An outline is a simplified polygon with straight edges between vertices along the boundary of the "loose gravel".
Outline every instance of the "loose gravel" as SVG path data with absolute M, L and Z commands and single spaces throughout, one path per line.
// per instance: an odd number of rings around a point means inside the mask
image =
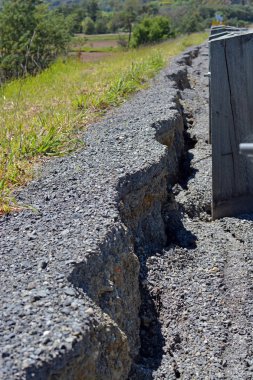
M 142 308 L 142 354 L 134 369 L 131 379 L 164 379 L 171 380 L 181 378 L 185 380 L 192 379 L 207 379 L 248 380 L 253 378 L 253 347 L 252 343 L 253 311 L 253 215 L 247 215 L 211 221 L 210 213 L 211 195 L 211 148 L 208 142 L 208 79 L 203 76 L 208 70 L 208 47 L 204 46 L 189 70 L 191 88 L 184 90 L 181 94 L 187 130 L 186 138 L 190 148 L 186 154 L 182 165 L 184 169 L 181 181 L 172 189 L 171 201 L 164 213 L 167 223 L 169 243 L 167 248 L 146 258 L 141 280 L 145 301 L 150 300 L 151 308 L 146 303 Z M 154 332 L 159 339 L 154 339 Z

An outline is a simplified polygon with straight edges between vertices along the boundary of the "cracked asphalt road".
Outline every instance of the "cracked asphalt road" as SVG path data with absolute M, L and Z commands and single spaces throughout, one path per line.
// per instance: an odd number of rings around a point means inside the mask
M 252 283 L 253 269 L 253 215 L 248 215 L 211 221 L 210 215 L 211 193 L 211 148 L 208 142 L 208 96 L 208 79 L 203 76 L 208 70 L 208 47 L 203 46 L 198 57 L 193 61 L 193 65 L 189 69 L 191 88 L 183 91 L 181 100 L 186 118 L 188 137 L 192 144 L 185 158 L 184 166 L 188 174 L 174 187 L 173 191 L 177 220 L 174 211 L 165 212 L 170 237 L 174 236 L 173 242 L 163 251 L 148 258 L 147 263 L 148 272 L 145 282 L 146 290 L 152 295 L 156 308 L 156 326 L 159 326 L 161 337 L 160 342 L 161 347 L 159 357 L 153 353 L 142 357 L 138 378 L 162 380 L 183 379 L 214 380 L 218 379 L 241 380 L 253 379 L 252 331 L 253 317 L 253 287 Z

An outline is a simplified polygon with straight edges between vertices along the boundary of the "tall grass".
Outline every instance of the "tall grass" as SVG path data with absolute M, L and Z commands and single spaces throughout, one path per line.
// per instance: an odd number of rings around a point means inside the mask
M 44 156 L 64 155 L 80 146 L 79 133 L 105 112 L 108 108 L 119 104 L 132 93 L 147 85 L 149 79 L 153 76 L 165 65 L 169 58 L 176 55 L 189 46 L 200 43 L 206 38 L 207 34 L 194 34 L 187 37 L 183 37 L 154 46 L 126 52 L 116 53 L 111 57 L 97 63 L 85 63 L 72 59 L 65 61 L 59 60 L 48 69 L 36 76 L 10 82 L 0 89 L 0 212 L 5 212 L 16 206 L 11 196 L 11 192 L 15 187 L 26 184 L 32 177 L 32 170 L 34 162 Z

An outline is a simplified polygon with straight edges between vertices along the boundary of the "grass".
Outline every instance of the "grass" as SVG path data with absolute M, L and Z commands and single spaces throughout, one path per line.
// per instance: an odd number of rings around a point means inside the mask
M 101 34 L 89 35 L 79 34 L 74 37 L 75 38 L 87 38 L 85 39 L 89 42 L 102 41 L 116 41 L 120 38 L 119 37 L 128 39 L 128 34 L 126 33 L 117 33 L 115 34 Z
M 119 42 L 122 41 L 127 41 L 128 37 L 127 33 L 121 33 L 119 34 L 112 34 L 90 35 L 78 34 L 72 37 L 69 47 L 69 52 L 109 52 L 114 51 L 112 52 L 120 51 L 124 50 Z
M 97 119 L 109 108 L 118 105 L 132 93 L 146 86 L 149 79 L 155 75 L 166 63 L 170 58 L 178 54 L 189 46 L 201 43 L 206 38 L 208 34 L 193 34 L 153 46 L 146 47 L 132 51 L 117 53 L 103 61 L 96 63 L 85 63 L 72 59 L 65 61 L 60 59 L 48 69 L 34 77 L 12 81 L 0 89 L 0 106 L 2 111 L 0 117 L 0 212 L 8 212 L 17 206 L 11 194 L 16 187 L 24 185 L 32 178 L 34 163 L 44 157 L 64 155 L 80 146 L 79 133 Z
M 79 47 L 75 48 L 75 47 L 70 49 L 71 52 L 77 52 L 75 53 L 82 52 L 111 52 L 122 51 L 122 48 L 120 46 L 114 47 L 110 46 L 104 47 L 94 47 L 85 46 L 78 48 Z

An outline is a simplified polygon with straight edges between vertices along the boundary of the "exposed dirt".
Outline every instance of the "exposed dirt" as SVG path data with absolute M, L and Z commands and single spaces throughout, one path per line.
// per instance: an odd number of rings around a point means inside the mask
M 81 61 L 86 62 L 98 62 L 107 58 L 108 57 L 110 57 L 115 53 L 111 52 L 75 52 L 77 53 L 72 52 L 68 54 L 70 55 L 68 56 L 73 56 L 78 57 Z
M 92 48 L 96 48 L 113 47 L 117 47 L 118 45 L 118 44 L 117 40 L 102 40 L 100 41 L 86 41 L 88 42 L 84 45 L 87 46 L 88 46 Z
M 105 40 L 91 41 L 89 40 L 82 44 L 83 45 L 75 46 L 76 52 L 73 52 L 68 54 L 76 56 L 84 62 L 96 62 L 104 59 L 113 55 L 115 48 L 119 47 L 118 42 L 117 40 L 113 40 L 107 39 L 109 40 Z M 99 50 L 97 51 L 85 52 L 79 51 L 78 53 L 78 49 L 82 50 L 82 48 L 88 48 L 92 50 L 98 49 Z M 103 48 L 108 48 L 108 50 L 112 49 L 112 51 L 108 51 L 102 52 L 104 51 L 98 51 L 101 49 L 103 50 Z
M 113 53 L 103 52 L 83 52 L 81 53 L 77 53 L 77 54 L 83 62 L 94 62 L 102 60 L 113 55 Z
M 142 257 L 142 264 L 140 281 L 142 290 L 141 329 L 142 348 L 137 362 L 134 366 L 130 376 L 130 380 L 167 379 L 221 379 L 246 380 L 253 379 L 252 333 L 253 311 L 252 281 L 253 263 L 253 215 L 245 215 L 234 218 L 225 218 L 212 222 L 210 216 L 211 190 L 211 148 L 208 142 L 208 79 L 203 76 L 208 70 L 208 49 L 204 47 L 189 69 L 191 88 L 183 91 L 181 101 L 185 115 L 186 137 L 188 148 L 182 163 L 182 177 L 179 182 L 172 190 L 164 213 L 168 236 L 168 247 L 162 252 L 157 252 L 150 256 Z

